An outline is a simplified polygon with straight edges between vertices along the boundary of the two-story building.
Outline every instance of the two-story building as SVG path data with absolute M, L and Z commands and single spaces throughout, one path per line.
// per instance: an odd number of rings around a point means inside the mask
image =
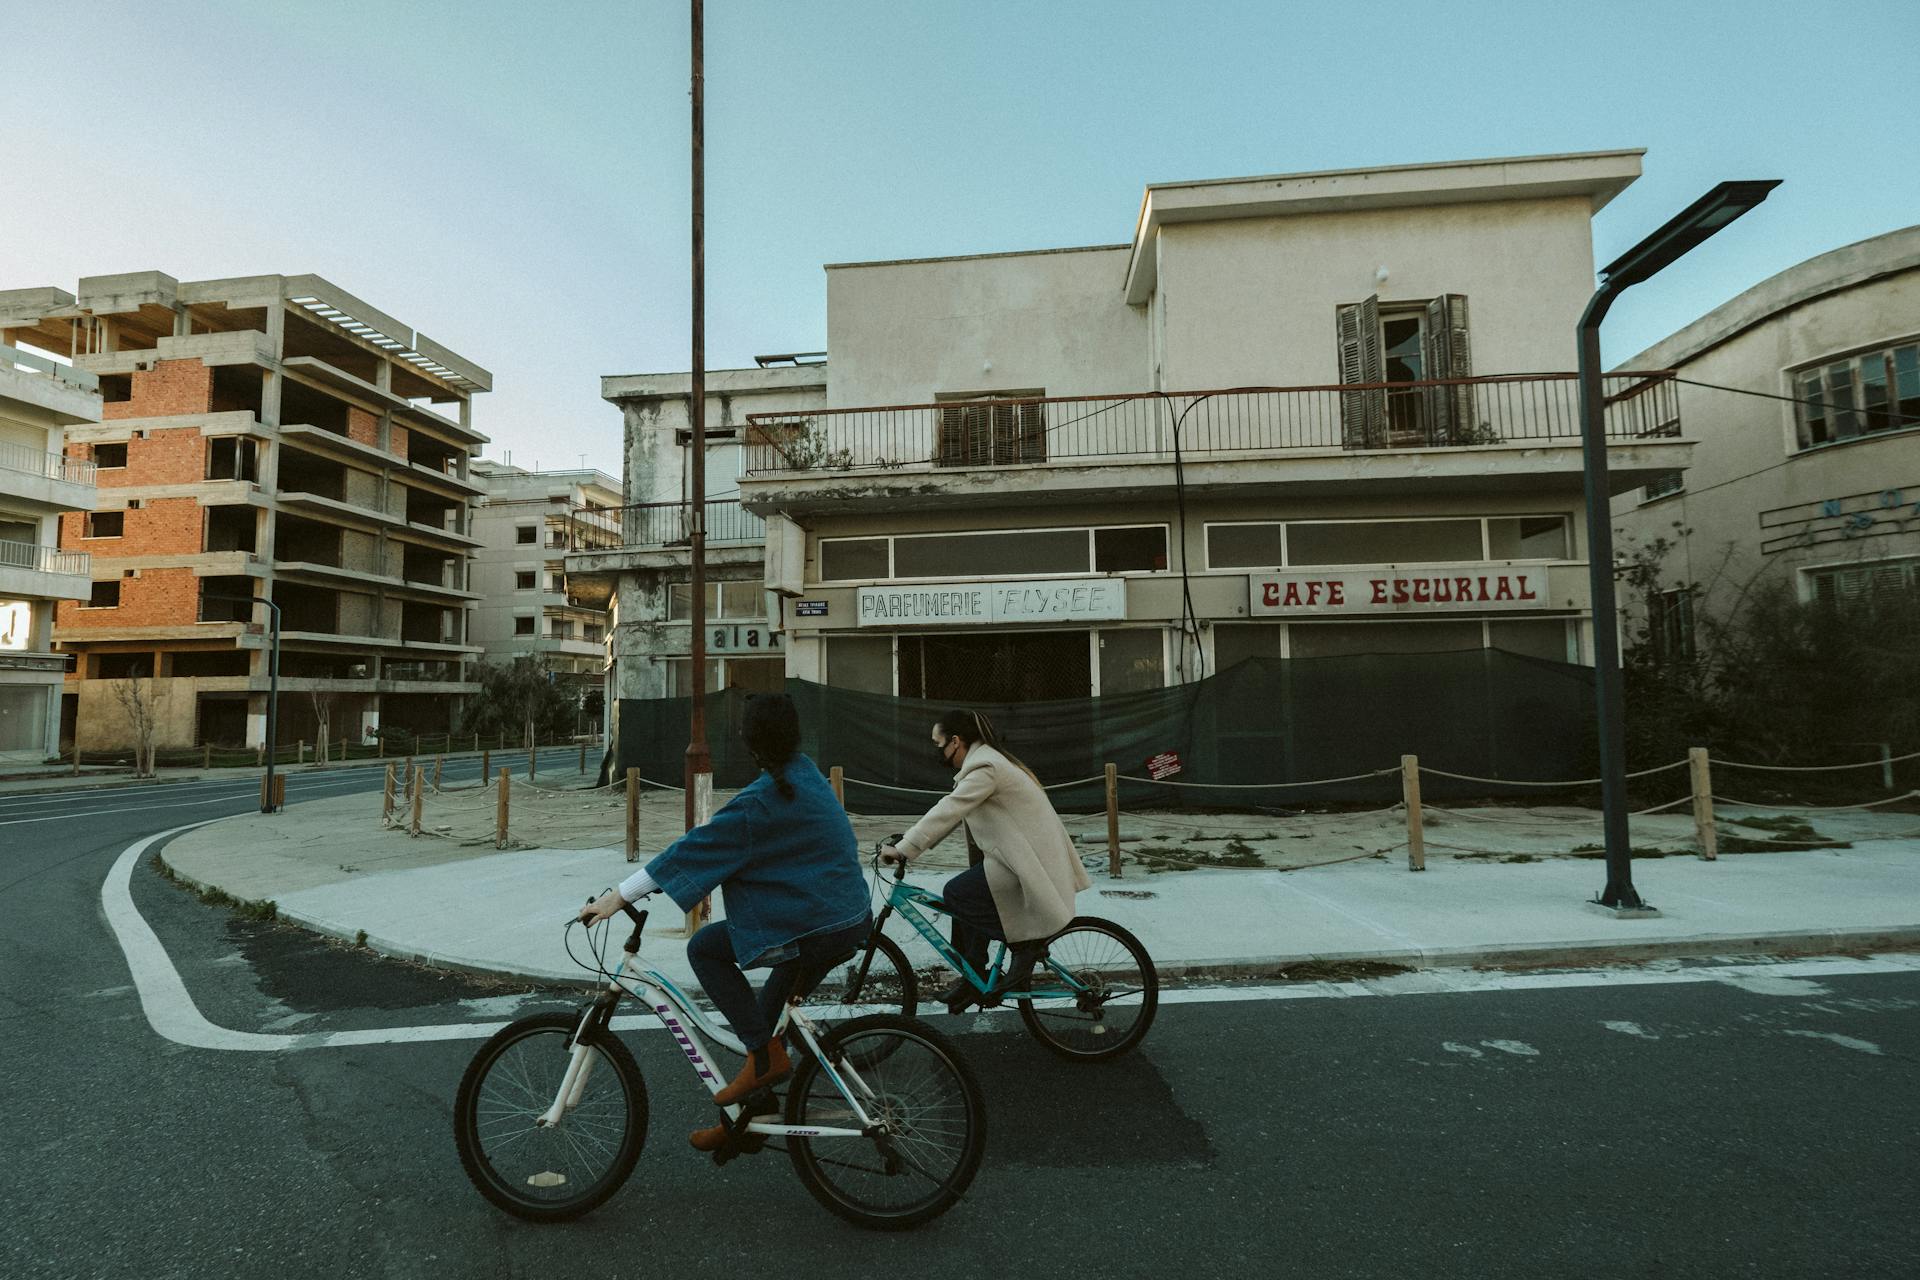
M 830 377 L 825 411 L 753 417 L 741 489 L 747 508 L 790 526 L 805 555 L 768 568 L 783 605 L 790 675 L 833 685 L 933 699 L 1015 701 L 1095 695 L 1192 680 L 1251 656 L 1308 657 L 1494 647 L 1566 663 L 1592 662 L 1572 332 L 1594 282 L 1590 218 L 1639 173 L 1639 152 L 1613 152 L 1150 186 L 1130 243 L 1077 250 L 833 266 L 828 270 Z M 1626 372 L 1608 378 L 1612 473 L 1622 489 L 1685 462 L 1671 383 Z
M 63 551 L 58 547 L 58 523 L 63 513 L 90 509 L 94 496 L 94 464 L 65 455 L 64 430 L 99 421 L 102 406 L 96 377 L 66 364 L 8 345 L 0 345 L 0 765 L 37 764 L 58 753 L 61 741 L 60 698 L 67 659 L 52 650 L 54 615 L 59 602 L 85 600 L 91 591 L 89 559 L 85 552 Z
M 1502 650 L 1566 667 L 1593 662 L 1573 331 L 1594 284 L 1591 218 L 1640 173 L 1640 151 L 1615 151 L 1150 185 L 1128 242 L 1083 248 L 828 266 L 828 346 L 823 405 L 746 411 L 738 484 L 743 509 L 767 521 L 764 575 L 789 677 L 835 688 L 947 703 L 1019 703 L 1143 692 L 1196 681 L 1244 662 Z M 1686 466 L 1672 381 L 1658 371 L 1609 374 L 1607 426 L 1616 492 Z M 628 494 L 678 478 L 627 476 Z
M 1920 590 L 1920 225 L 1826 252 L 1761 282 L 1639 355 L 1629 365 L 1671 367 L 1681 376 L 1688 437 L 1698 441 L 1689 466 L 1615 499 L 1615 525 L 1640 548 L 1663 538 L 1674 545 L 1659 570 L 1670 589 L 1651 602 L 1650 636 L 1663 653 L 1691 652 L 1696 609 L 1724 622 L 1768 584 L 1782 584 L 1804 601 L 1856 600 L 1869 595 Z

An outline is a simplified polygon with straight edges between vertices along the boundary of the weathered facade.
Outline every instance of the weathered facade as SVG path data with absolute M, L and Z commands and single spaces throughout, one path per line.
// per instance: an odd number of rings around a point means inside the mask
M 1674 368 L 1682 377 L 1688 436 L 1698 441 L 1689 466 L 1615 499 L 1614 524 L 1639 548 L 1663 538 L 1674 544 L 1660 569 L 1671 589 L 1652 602 L 1651 638 L 1666 651 L 1689 651 L 1695 610 L 1726 620 L 1764 584 L 1783 583 L 1805 601 L 1920 589 L 1920 225 L 1823 253 L 1756 285 L 1628 362 Z
M 469 684 L 464 667 L 477 651 L 467 638 L 471 503 L 482 490 L 468 475 L 469 456 L 486 439 L 472 427 L 471 396 L 492 386 L 488 372 L 319 277 L 276 275 L 192 282 L 146 272 L 81 279 L 76 296 L 54 288 L 0 292 L 0 337 L 59 353 L 101 381 L 103 422 L 67 430 L 66 453 L 99 468 L 95 510 L 63 518 L 60 546 L 91 553 L 91 594 L 60 606 L 54 639 L 76 664 L 67 681 L 68 715 L 82 748 L 126 744 L 113 686 L 127 677 L 151 677 L 158 702 L 158 746 L 264 741 L 269 668 L 268 611 L 248 598 L 271 599 L 281 612 L 279 739 L 311 738 L 323 710 L 334 738 L 363 736 L 384 725 L 416 732 L 444 732 Z
M 573 554 L 593 555 L 622 546 L 618 509 L 622 501 L 619 481 L 597 470 L 530 471 L 492 460 L 476 460 L 471 474 L 485 486 L 486 497 L 474 513 L 473 532 L 481 543 L 474 560 L 472 586 L 479 598 L 471 638 L 489 662 L 536 661 L 583 706 L 589 693 L 601 693 L 606 664 L 608 615 L 603 603 L 583 598 L 566 577 L 566 558 Z M 601 719 L 595 706 L 592 727 L 598 729 Z
M 67 659 L 53 650 L 54 611 L 60 602 L 86 599 L 91 589 L 87 554 L 58 549 L 58 526 L 63 513 L 90 509 L 95 489 L 93 463 L 65 456 L 64 431 L 99 421 L 102 407 L 96 378 L 82 370 L 6 345 L 0 345 L 0 765 L 40 763 L 60 750 L 60 698 Z

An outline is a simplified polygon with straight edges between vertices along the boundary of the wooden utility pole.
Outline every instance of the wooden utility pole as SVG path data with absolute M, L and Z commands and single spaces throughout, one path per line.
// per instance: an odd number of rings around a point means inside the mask
M 705 691 L 706 633 L 704 542 L 705 486 L 704 337 L 704 127 L 703 0 L 691 0 L 691 349 L 689 407 L 691 438 L 688 509 L 690 555 L 691 711 L 690 738 L 686 759 L 685 823 L 689 830 L 707 821 L 711 814 L 712 768 L 707 736 Z M 704 901 L 687 916 L 686 925 L 689 935 L 704 921 L 708 910 Z

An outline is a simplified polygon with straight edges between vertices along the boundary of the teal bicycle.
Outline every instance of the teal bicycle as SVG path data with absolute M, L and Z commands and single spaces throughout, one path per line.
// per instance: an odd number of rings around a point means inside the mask
M 1026 990 L 1007 993 L 1031 1035 L 1065 1059 L 1084 1062 L 1114 1059 L 1135 1048 L 1144 1039 L 1157 1011 L 1159 981 L 1152 959 L 1137 938 L 1116 922 L 1092 916 L 1078 916 L 1048 941 Z M 1009 947 L 998 943 L 983 974 L 962 958 L 930 918 L 949 914 L 939 894 L 907 882 L 905 865 L 896 866 L 892 881 L 886 880 L 879 857 L 881 845 L 873 852 L 877 886 L 885 884 L 886 901 L 864 946 L 831 977 L 840 1003 L 915 1015 L 921 979 L 900 944 L 883 932 L 887 920 L 896 914 L 930 944 L 940 960 L 983 994 L 990 990 L 1006 966 Z

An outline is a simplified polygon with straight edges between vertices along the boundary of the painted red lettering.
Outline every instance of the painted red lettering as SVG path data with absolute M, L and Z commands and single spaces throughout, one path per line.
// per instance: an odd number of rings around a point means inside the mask
M 1409 602 L 1409 597 L 1406 579 L 1393 579 L 1393 585 L 1392 604 L 1404 604 Z
M 1322 583 L 1315 581 L 1307 584 L 1307 604 L 1311 606 L 1318 603 L 1318 597 L 1323 587 Z
M 1451 603 L 1453 599 L 1453 584 L 1452 579 L 1437 579 L 1433 584 L 1433 593 L 1432 598 L 1434 603 Z
M 1510 580 L 1507 576 L 1503 575 L 1496 579 L 1497 587 L 1495 595 L 1495 600 L 1513 600 L 1514 596 Z
M 1413 582 L 1412 598 L 1415 603 L 1432 603 L 1431 591 L 1432 581 L 1427 579 L 1418 579 Z
M 1336 581 L 1328 584 L 1330 594 L 1329 603 L 1336 606 L 1344 605 L 1344 584 Z
M 1455 578 L 1456 590 L 1456 600 L 1463 603 L 1472 602 L 1474 598 L 1473 591 L 1473 582 L 1471 578 Z
M 1302 605 L 1297 582 L 1288 582 L 1286 589 L 1284 605 L 1297 607 Z
M 1264 607 L 1273 608 L 1280 604 L 1279 584 L 1275 582 L 1262 583 L 1262 603 Z
M 1487 586 L 1487 578 L 1483 576 L 1478 578 L 1478 600 L 1483 602 L 1490 599 Z
M 1533 600 L 1538 598 L 1530 586 L 1530 580 L 1523 575 L 1520 579 L 1520 594 L 1519 598 L 1525 600 Z
M 1371 604 L 1383 604 L 1388 602 L 1387 588 L 1388 584 L 1387 580 L 1379 579 L 1370 580 L 1371 593 Z

